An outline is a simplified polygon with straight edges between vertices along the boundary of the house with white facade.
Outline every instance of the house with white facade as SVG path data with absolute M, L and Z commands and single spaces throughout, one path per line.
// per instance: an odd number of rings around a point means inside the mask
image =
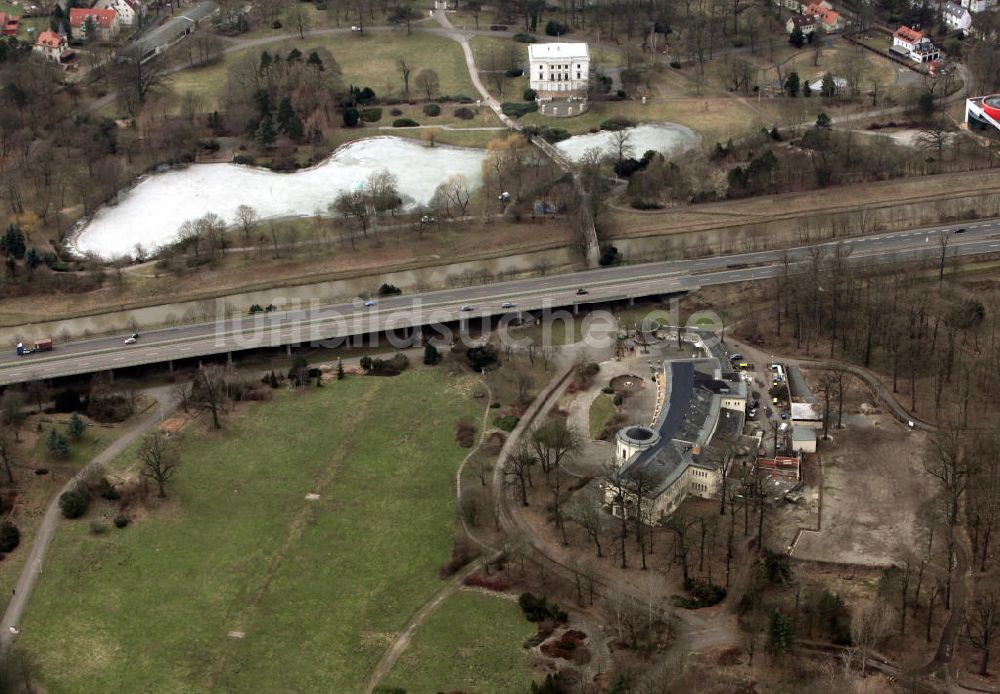
M 902 24 L 893 35 L 893 43 L 889 50 L 918 63 L 926 63 L 938 60 L 940 56 L 939 50 L 927 36 L 921 32 Z
M 999 0 L 961 0 L 961 7 L 968 9 L 971 13 L 977 13 L 990 10 L 997 7 Z
M 33 52 L 41 56 L 47 60 L 64 65 L 73 60 L 74 55 L 72 50 L 69 48 L 67 38 L 64 34 L 60 34 L 50 30 L 40 32 L 32 48 Z
M 133 26 L 137 25 L 145 14 L 145 6 L 137 0 L 100 0 L 94 7 L 97 9 L 109 9 L 114 10 L 118 17 L 121 25 L 128 26 Z
M 789 18 L 786 22 L 786 32 L 790 35 L 797 29 L 801 30 L 802 35 L 807 37 L 815 33 L 817 28 L 817 20 L 814 16 L 808 15 L 796 15 Z
M 554 42 L 556 43 L 538 43 L 529 45 L 529 87 L 535 91 L 539 100 L 575 98 L 586 99 L 589 87 L 590 61 L 588 44 L 584 43 Z
M 945 22 L 948 27 L 953 30 L 968 31 L 972 25 L 972 17 L 970 11 L 966 8 L 962 7 L 954 2 L 948 1 L 942 7 L 942 15 Z

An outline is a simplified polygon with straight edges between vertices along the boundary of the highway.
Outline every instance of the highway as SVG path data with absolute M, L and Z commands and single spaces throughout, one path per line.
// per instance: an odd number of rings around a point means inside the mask
M 359 301 L 285 311 L 146 331 L 136 345 L 124 345 L 125 335 L 57 343 L 53 351 L 17 357 L 12 344 L 0 354 L 0 385 L 225 353 L 247 349 L 342 339 L 357 335 L 515 313 L 519 310 L 555 309 L 577 305 L 675 293 L 707 286 L 772 278 L 783 272 L 783 257 L 787 254 L 793 270 L 805 270 L 813 248 L 824 247 L 828 258 L 838 244 L 850 249 L 848 262 L 890 262 L 940 258 L 942 236 L 948 236 L 948 257 L 1000 253 L 1000 218 L 833 240 L 782 250 L 771 250 L 688 260 L 673 260 L 586 270 L 581 272 L 377 299 L 376 306 L 366 307 Z M 504 301 L 516 303 L 516 309 L 501 308 Z M 588 295 L 577 295 L 578 288 L 586 288 Z M 966 228 L 964 233 L 954 233 L 958 227 Z

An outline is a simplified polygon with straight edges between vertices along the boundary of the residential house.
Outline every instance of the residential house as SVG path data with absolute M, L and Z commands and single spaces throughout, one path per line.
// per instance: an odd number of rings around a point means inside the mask
M 0 12 L 0 35 L 5 36 L 16 36 L 19 28 L 20 18 L 18 17 Z
M 972 17 L 970 11 L 966 8 L 959 6 L 954 2 L 948 1 L 942 7 L 942 14 L 945 22 L 948 27 L 953 30 L 968 31 L 972 25 Z
M 145 6 L 138 0 L 100 0 L 95 6 L 96 9 L 110 9 L 115 11 L 118 16 L 121 25 L 130 26 L 135 26 L 145 14 Z
M 781 6 L 796 13 L 801 13 L 805 5 L 797 0 L 774 0 L 774 5 Z
M 536 93 L 539 101 L 554 98 L 586 98 L 589 86 L 589 48 L 587 43 L 575 43 L 556 42 L 554 43 L 538 43 L 529 45 L 529 85 Z
M 893 35 L 893 43 L 889 50 L 918 63 L 926 63 L 938 60 L 940 56 L 939 50 L 927 36 L 921 32 L 902 24 Z
M 815 17 L 820 28 L 826 33 L 834 33 L 842 31 L 846 24 L 844 18 L 837 12 L 826 2 L 812 2 L 804 10 L 804 14 Z
M 999 0 L 961 0 L 961 6 L 973 13 L 983 12 L 997 7 Z
M 816 430 L 812 428 L 797 426 L 793 426 L 791 435 L 792 445 L 792 450 L 797 453 L 815 453 L 817 449 L 817 437 Z
M 109 41 L 117 35 L 120 27 L 120 22 L 117 12 L 113 9 L 70 8 L 70 24 L 76 37 L 82 39 L 91 39 L 95 38 L 102 41 Z M 89 27 L 93 29 L 94 36 L 87 36 Z
M 790 36 L 796 28 L 800 30 L 803 35 L 807 37 L 815 33 L 817 25 L 817 19 L 810 15 L 796 15 L 789 18 L 786 22 L 786 31 Z
M 33 52 L 40 54 L 46 59 L 61 64 L 65 64 L 72 61 L 74 56 L 73 52 L 69 49 L 66 36 L 49 30 L 40 33 L 35 42 L 33 48 Z

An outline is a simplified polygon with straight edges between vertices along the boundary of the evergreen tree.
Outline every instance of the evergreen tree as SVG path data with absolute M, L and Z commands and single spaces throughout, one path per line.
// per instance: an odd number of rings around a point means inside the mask
M 425 347 L 423 361 L 425 365 L 437 365 L 441 360 L 441 356 L 438 349 L 432 344 L 428 343 Z
M 294 112 L 285 130 L 286 134 L 294 141 L 299 142 L 304 138 L 305 132 L 304 124 L 300 117 Z
M 272 370 L 270 374 L 269 381 L 270 387 L 273 389 L 277 389 L 279 386 L 276 376 L 275 372 Z
M 78 414 L 74 412 L 71 417 L 67 425 L 67 432 L 73 441 L 79 441 L 82 437 L 85 430 L 85 424 Z
M 272 146 L 276 140 L 277 134 L 274 127 L 270 113 L 266 113 L 263 117 L 258 125 L 255 137 L 258 144 L 264 148 L 268 148 Z
M 800 48 L 804 45 L 805 41 L 805 37 L 803 33 L 799 27 L 795 27 L 789 37 L 789 42 L 796 48 Z
M 277 123 L 280 131 L 288 134 L 289 125 L 295 113 L 291 100 L 289 96 L 285 96 L 279 104 L 277 116 Z
M 307 65 L 312 66 L 321 71 L 325 69 L 322 60 L 317 51 L 311 51 L 307 59 Z
M 794 644 L 794 635 L 791 622 L 788 618 L 779 611 L 775 610 L 771 618 L 768 635 L 768 647 L 771 652 L 776 654 L 790 651 Z
M 68 457 L 70 451 L 69 446 L 65 438 L 53 427 L 49 432 L 46 442 L 47 449 L 52 456 L 59 458 L 64 458 Z
M 342 363 L 342 359 L 338 359 L 338 365 L 336 375 L 337 380 L 343 380 L 345 377 L 345 373 L 344 368 Z
M 16 259 L 22 259 L 26 251 L 26 244 L 24 235 L 20 229 L 15 224 L 9 224 L 2 238 L 0 238 L 0 250 L 3 254 L 11 256 Z
M 784 86 L 785 91 L 789 97 L 796 97 L 799 95 L 800 87 L 800 78 L 796 71 L 792 71 L 786 79 Z
M 25 263 L 30 270 L 36 269 L 42 262 L 42 258 L 37 252 L 34 247 L 29 247 L 25 255 Z
M 828 98 L 833 97 L 836 92 L 837 87 L 834 78 L 830 72 L 826 72 L 822 77 L 821 88 L 821 95 Z

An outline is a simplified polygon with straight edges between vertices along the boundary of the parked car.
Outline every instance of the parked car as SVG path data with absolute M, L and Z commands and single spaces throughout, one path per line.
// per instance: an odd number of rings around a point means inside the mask
M 780 415 L 781 420 L 785 420 L 789 417 L 788 416 L 787 412 L 782 411 L 780 414 Z

